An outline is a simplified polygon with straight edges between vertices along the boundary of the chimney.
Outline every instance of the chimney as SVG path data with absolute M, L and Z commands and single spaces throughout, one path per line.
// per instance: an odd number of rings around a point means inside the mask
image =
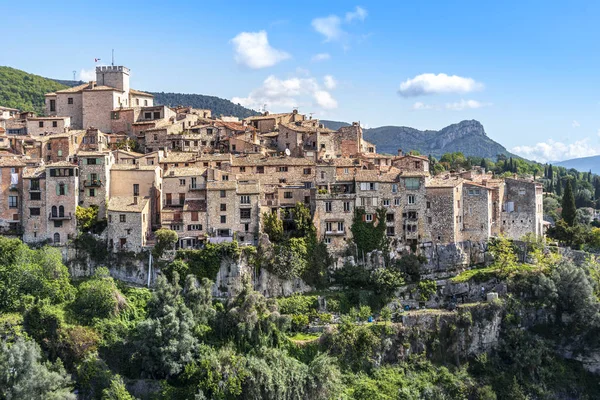
M 133 204 L 136 205 L 138 204 L 138 196 L 133 196 Z
M 168 155 L 168 147 L 164 147 L 164 156 L 167 157 Z
M 397 151 L 397 155 L 401 157 L 402 155 L 403 157 L 403 151 L 402 149 L 398 149 Z

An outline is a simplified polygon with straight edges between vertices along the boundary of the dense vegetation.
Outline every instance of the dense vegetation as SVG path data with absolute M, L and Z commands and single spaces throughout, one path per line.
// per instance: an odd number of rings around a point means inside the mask
M 53 80 L 21 71 L 10 67 L 0 66 L 0 105 L 25 111 L 33 111 L 39 114 L 43 114 L 45 102 L 44 94 L 66 88 L 67 87 Z

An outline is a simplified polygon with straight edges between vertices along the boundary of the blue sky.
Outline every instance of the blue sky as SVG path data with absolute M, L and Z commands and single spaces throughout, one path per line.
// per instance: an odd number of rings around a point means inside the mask
M 299 2 L 202 2 L 181 0 L 177 2 L 28 2 L 26 12 L 16 9 L 3 19 L 2 31 L 14 40 L 3 40 L 0 63 L 47 77 L 71 79 L 73 69 L 79 78 L 87 79 L 97 57 L 110 64 L 111 48 L 115 49 L 116 63 L 132 69 L 132 87 L 143 90 L 208 94 L 235 100 L 256 109 L 266 104 L 269 111 L 284 111 L 294 106 L 321 119 L 360 121 L 364 126 L 401 125 L 434 130 L 465 119 L 481 120 L 489 136 L 519 154 L 542 161 L 600 154 L 599 33 L 600 1 L 511 1 L 499 2 L 466 1 L 372 2 L 307 1 Z M 14 8 L 8 2 L 2 9 Z

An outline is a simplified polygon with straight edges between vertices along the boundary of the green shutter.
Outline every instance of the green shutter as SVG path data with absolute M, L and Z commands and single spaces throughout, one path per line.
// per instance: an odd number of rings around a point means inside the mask
M 56 192 L 56 194 L 59 195 L 60 194 L 59 189 L 59 185 L 57 185 L 55 186 Z
M 69 194 L 68 193 L 68 184 L 65 183 L 64 188 L 65 186 L 65 195 Z

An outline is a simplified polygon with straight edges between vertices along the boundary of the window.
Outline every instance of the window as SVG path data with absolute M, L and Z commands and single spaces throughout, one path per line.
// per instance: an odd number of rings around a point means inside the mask
M 224 224 L 225 222 L 226 224 L 227 219 L 225 215 L 221 215 L 220 218 L 220 222 Z
M 387 236 L 395 236 L 395 227 L 391 226 L 389 226 L 386 228 L 386 232 Z
M 179 179 L 179 185 L 181 186 L 185 186 L 186 184 L 186 180 L 184 179 Z
M 34 190 L 38 191 L 40 190 L 39 179 L 32 179 L 30 182 L 30 190 Z
M 398 197 L 397 196 L 394 200 L 394 204 L 395 206 L 399 206 L 401 202 L 400 198 Z
M 226 196 L 226 191 L 224 190 L 220 190 L 220 198 L 225 198 Z
M 54 222 L 54 226 L 55 228 L 59 228 L 63 226 L 63 221 L 61 220 L 55 220 Z
M 328 237 L 324 239 L 325 244 L 331 244 L 331 239 L 332 238 Z
M 50 110 L 51 112 L 55 112 L 56 110 L 56 100 L 50 100 Z
M 288 167 L 286 166 L 279 166 L 278 168 L 278 172 L 288 172 Z
M 329 213 L 330 212 L 332 212 L 332 203 L 331 201 L 327 201 L 326 203 L 325 201 L 325 211 Z
M 62 157 L 62 150 L 58 150 L 57 152 L 57 156 L 60 157 Z
M 520 195 L 524 195 L 526 194 L 526 190 L 524 189 L 519 189 L 518 194 Z
M 36 192 L 34 193 L 30 193 L 30 200 L 34 200 L 33 201 L 37 200 L 41 200 L 41 194 L 40 192 Z
M 426 203 L 426 208 L 429 209 L 431 208 L 431 203 L 432 202 L 428 201 Z
M 30 216 L 40 216 L 40 208 L 30 208 Z
M 348 168 L 344 168 L 344 174 L 348 174 L 349 173 L 349 169 Z
M 39 127 L 42 128 L 44 127 L 44 123 L 43 121 L 39 121 L 38 124 Z
M 385 207 L 389 207 L 390 205 L 390 199 L 383 199 L 383 206 Z
M 96 165 L 97 163 L 97 159 L 95 158 L 88 158 L 86 159 L 87 165 Z
M 66 185 L 64 183 L 60 183 L 57 188 L 58 191 L 58 195 L 66 195 Z
M 320 175 L 322 180 L 325 179 L 325 172 L 323 171 L 321 171 Z
M 229 176 L 227 175 L 222 175 L 222 181 L 227 181 L 229 180 Z
M 413 195 L 408 195 L 408 204 L 414 204 L 416 203 L 415 198 L 415 196 Z
M 119 221 L 123 223 L 126 222 L 126 215 L 124 214 L 120 214 L 119 217 Z
M 291 191 L 288 191 L 284 192 L 284 197 L 285 199 L 289 199 L 293 198 L 293 195 Z
M 373 220 L 373 214 L 365 214 L 365 220 L 368 222 L 372 222 Z
M 428 217 L 427 220 L 428 224 L 432 224 L 432 217 Z
M 309 189 L 312 188 L 312 182 L 303 182 L 303 185 L 305 189 Z
M 245 209 L 240 209 L 240 218 L 243 219 L 250 219 L 251 217 L 251 209 L 247 208 L 243 208 Z
M 262 174 L 264 174 L 264 166 L 257 166 L 257 173 Z
M 418 178 L 405 178 L 405 188 L 411 190 L 415 190 L 420 188 L 420 179 Z
M 152 113 L 150 112 L 145 112 L 144 114 L 144 118 L 147 119 L 151 119 L 152 117 Z
M 337 230 L 339 232 L 344 232 L 344 223 L 343 221 L 339 221 L 338 223 Z
M 154 111 L 154 119 L 158 119 L 162 117 L 161 116 L 160 111 L 156 111 L 155 113 Z
M 386 214 L 386 222 L 394 222 L 394 215 L 393 213 L 390 213 Z
M 240 196 L 240 204 L 250 204 L 250 196 L 248 195 L 244 195 Z
M 55 244 L 59 244 L 60 242 L 60 235 L 59 233 L 55 233 L 53 236 L 53 241 Z
M 326 229 L 325 227 L 326 232 L 332 232 L 332 222 L 326 222 Z
M 362 182 L 361 181 L 360 186 L 361 191 L 373 191 L 378 190 L 378 184 L 373 182 Z
M 202 225 L 200 224 L 191 224 L 193 225 L 188 225 L 188 231 L 198 231 L 202 230 Z
M 221 203 L 220 206 L 220 211 L 227 211 L 227 207 L 225 203 Z
M 303 174 L 306 175 L 310 175 L 311 173 L 311 168 L 304 168 L 303 170 Z
M 144 106 L 148 106 L 148 100 L 144 100 Z
M 249 225 L 250 224 L 246 223 L 244 225 L 244 231 L 247 232 L 249 231 Z
M 398 191 L 398 185 L 396 184 L 392 184 L 392 193 L 397 193 Z
M 95 197 L 95 188 L 90 188 L 89 191 L 89 196 L 91 197 Z
M 183 206 L 185 202 L 185 193 L 179 193 L 179 205 Z
M 139 196 L 139 184 L 133 184 L 133 196 Z
M 52 121 L 52 125 L 54 128 L 58 127 L 58 122 L 56 121 Z
M 350 212 L 351 210 L 351 203 L 349 201 L 345 201 L 343 204 L 343 208 L 344 212 Z

